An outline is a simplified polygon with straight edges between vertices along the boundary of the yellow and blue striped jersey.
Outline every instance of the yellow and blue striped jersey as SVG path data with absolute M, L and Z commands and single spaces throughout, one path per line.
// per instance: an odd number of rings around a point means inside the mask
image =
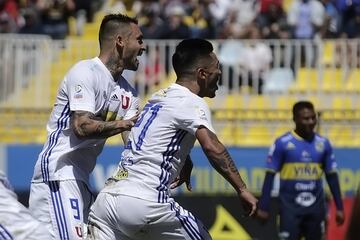
M 302 138 L 293 131 L 283 135 L 278 138 L 270 149 L 266 165 L 268 171 L 280 172 L 280 185 L 279 194 L 280 200 L 288 205 L 294 205 L 294 207 L 305 207 L 314 206 L 314 203 L 319 202 L 323 204 L 324 190 L 323 192 L 322 177 L 323 173 L 329 173 L 336 170 L 336 163 L 332 147 L 328 139 L 316 133 L 311 141 Z

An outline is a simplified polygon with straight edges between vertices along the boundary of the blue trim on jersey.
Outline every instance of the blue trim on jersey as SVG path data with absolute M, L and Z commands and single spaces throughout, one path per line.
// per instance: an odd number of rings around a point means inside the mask
M 152 110 L 151 116 L 149 118 L 142 129 L 138 139 L 138 142 L 136 144 L 136 150 L 140 150 L 147 131 L 149 127 L 157 115 L 158 111 L 163 107 L 160 105 L 155 105 L 150 108 L 150 110 Z M 140 123 L 142 121 L 141 119 Z M 144 115 L 146 114 L 145 112 Z
M 9 232 L 4 226 L 0 224 L 0 240 L 12 240 L 14 239 Z
M 59 189 L 59 183 L 56 181 L 50 181 L 49 184 L 54 211 L 58 228 L 60 237 L 61 240 L 67 240 L 69 239 L 69 235 L 67 230 L 66 217 L 64 213 L 64 209 L 63 206 Z
M 49 177 L 49 171 L 48 167 L 49 163 L 49 159 L 52 151 L 58 142 L 59 136 L 62 130 L 66 128 L 67 124 L 67 120 L 68 120 L 70 116 L 70 112 L 69 103 L 67 103 L 64 107 L 64 108 L 60 116 L 57 121 L 57 126 L 56 130 L 51 133 L 49 137 L 49 143 L 45 152 L 43 153 L 41 163 L 41 168 L 43 180 L 46 182 L 50 180 Z
M 172 169 L 172 165 L 170 163 L 173 158 L 175 153 L 179 150 L 181 141 L 182 141 L 185 136 L 187 132 L 184 130 L 179 129 L 175 134 L 174 137 L 172 137 L 166 151 L 163 154 L 163 161 L 161 164 L 161 173 L 159 179 L 160 184 L 159 185 L 156 189 L 159 191 L 158 196 L 158 201 L 159 203 L 163 203 L 167 201 L 167 194 L 166 196 L 167 185 L 169 181 L 170 173 L 169 171 Z
M 200 232 L 198 228 L 197 229 L 198 226 L 196 222 L 196 218 L 189 212 L 178 205 L 176 207 L 176 203 L 174 202 L 170 202 L 171 208 L 171 210 L 175 211 L 176 216 L 179 220 L 182 226 L 185 230 L 189 236 L 192 240 L 203 240 L 203 239 Z M 182 216 L 182 212 L 187 212 L 189 216 L 183 215 Z

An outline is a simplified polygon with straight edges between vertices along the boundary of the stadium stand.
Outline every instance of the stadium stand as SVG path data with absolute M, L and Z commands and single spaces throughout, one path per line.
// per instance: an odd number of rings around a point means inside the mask
M 262 73 L 254 75 L 252 81 L 257 82 L 257 77 L 264 77 L 263 94 L 258 94 L 257 86 L 251 86 L 249 81 L 240 83 L 240 75 L 245 71 L 237 61 L 227 62 L 223 46 L 230 46 L 225 39 L 216 39 L 211 40 L 224 63 L 222 67 L 223 79 L 216 98 L 208 101 L 211 106 L 215 128 L 226 145 L 257 146 L 267 146 L 281 133 L 292 128 L 291 115 L 291 107 L 296 100 L 307 99 L 313 101 L 320 114 L 320 132 L 334 139 L 335 146 L 360 146 L 359 133 L 360 107 L 360 62 L 356 52 L 348 49 L 360 49 L 360 39 L 304 40 L 277 39 L 261 41 L 272 50 L 272 62 L 270 67 Z M 75 17 L 69 17 L 69 34 L 66 39 L 55 40 L 43 35 L 10 35 L 4 34 L 0 36 L 0 56 L 8 61 L 0 62 L 0 114 L 0 142 L 9 143 L 42 143 L 46 137 L 45 126 L 59 83 L 70 66 L 79 60 L 96 56 L 98 51 L 97 34 L 102 17 L 109 12 L 116 1 L 108 1 L 102 9 L 95 14 L 92 22 L 85 23 L 82 34 L 78 34 Z M 171 64 L 171 55 L 178 40 L 174 39 L 146 39 L 147 51 L 136 74 L 127 75 L 137 89 L 144 103 L 151 93 L 170 84 L 175 78 Z M 255 46 L 257 40 L 231 39 L 232 43 L 238 46 Z M 120 138 L 114 137 L 107 140 L 111 144 L 121 144 Z M 147 15 L 139 11 L 140 23 L 146 22 Z M 285 0 L 283 7 L 286 11 L 291 4 L 292 0 Z M 244 48 L 237 48 L 240 57 Z M 136 8 L 126 9 L 135 14 Z M 301 49 L 312 49 L 310 53 Z

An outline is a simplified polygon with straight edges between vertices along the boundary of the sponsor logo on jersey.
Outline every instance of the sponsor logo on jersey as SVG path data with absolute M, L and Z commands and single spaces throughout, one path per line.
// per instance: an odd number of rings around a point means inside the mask
M 308 207 L 312 205 L 316 201 L 316 197 L 310 192 L 300 192 L 295 199 L 295 202 L 301 206 L 306 207 Z
M 311 162 L 312 160 L 310 153 L 304 150 L 303 150 L 301 154 L 301 161 L 307 162 Z
M 286 146 L 286 149 L 290 150 L 291 149 L 295 149 L 296 148 L 294 144 L 292 142 L 288 142 Z
M 311 191 L 315 189 L 316 185 L 317 184 L 313 181 L 307 184 L 308 183 L 301 183 L 299 182 L 295 184 L 295 190 L 300 191 Z
M 77 85 L 75 88 L 75 92 L 78 93 L 80 93 L 82 90 L 82 86 L 81 85 Z
M 80 94 L 75 94 L 74 97 L 76 99 L 81 99 L 83 97 L 82 93 L 78 93 Z
M 111 100 L 116 101 L 120 101 L 120 100 L 116 94 L 115 94 L 111 96 Z
M 280 174 L 281 179 L 292 180 L 317 180 L 321 178 L 323 171 L 321 167 L 321 164 L 317 163 L 285 163 L 282 168 Z

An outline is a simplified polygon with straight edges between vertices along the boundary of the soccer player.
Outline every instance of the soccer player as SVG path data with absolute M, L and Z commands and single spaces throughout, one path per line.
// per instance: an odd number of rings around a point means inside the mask
M 203 97 L 214 98 L 221 72 L 218 60 L 211 43 L 202 39 L 187 39 L 180 42 L 172 58 L 173 66 L 177 76 L 176 82 L 165 89 L 159 91 L 153 95 L 145 106 L 136 124 L 131 130 L 128 143 L 123 152 L 117 170 L 107 182 L 106 186 L 99 194 L 91 209 L 89 216 L 89 233 L 90 239 L 106 240 L 111 239 L 153 240 L 166 239 L 211 239 L 210 235 L 199 220 L 191 213 L 183 208 L 171 197 L 169 190 L 173 181 L 191 166 L 187 157 L 197 139 L 211 164 L 235 189 L 239 198 L 239 210 L 242 203 L 250 215 L 255 213 L 257 200 L 247 189 L 231 157 L 225 147 L 218 139 L 212 126 L 210 111 Z
M 55 104 L 47 125 L 48 137 L 36 164 L 32 181 L 29 204 L 32 212 L 37 219 L 44 223 L 47 228 L 51 230 L 52 239 L 82 239 L 86 230 L 84 225 L 87 221 L 89 209 L 94 197 L 88 186 L 89 175 L 95 166 L 97 157 L 101 152 L 108 137 L 121 133 L 125 144 L 130 129 L 135 123 L 138 117 L 139 100 L 135 91 L 121 75 L 124 69 L 137 70 L 139 62 L 137 58 L 145 50 L 141 32 L 138 25 L 137 20 L 121 14 L 110 14 L 103 18 L 99 32 L 100 53 L 98 57 L 81 61 L 74 65 L 65 76 L 60 86 Z
M 45 227 L 31 215 L 29 210 L 18 201 L 16 194 L 4 173 L 0 169 L 0 239 L 3 240 L 46 240 L 50 239 L 50 233 L 46 227 Z
M 270 197 L 274 176 L 276 172 L 280 172 L 280 188 L 279 192 L 280 206 L 280 220 L 279 239 L 298 240 L 303 236 L 307 240 L 316 240 L 323 239 L 325 229 L 326 211 L 326 205 L 322 183 L 322 176 L 324 172 L 334 198 L 337 210 L 336 215 L 336 221 L 339 226 L 344 223 L 344 212 L 337 172 L 335 159 L 332 147 L 328 139 L 317 134 L 314 130 L 317 123 L 317 118 L 313 104 L 307 101 L 299 101 L 293 105 L 293 120 L 295 124 L 295 130 L 284 134 L 278 138 L 270 149 L 266 164 L 267 170 L 262 190 L 262 195 L 259 201 L 258 217 L 264 220 L 268 219 L 269 215 L 269 209 Z

